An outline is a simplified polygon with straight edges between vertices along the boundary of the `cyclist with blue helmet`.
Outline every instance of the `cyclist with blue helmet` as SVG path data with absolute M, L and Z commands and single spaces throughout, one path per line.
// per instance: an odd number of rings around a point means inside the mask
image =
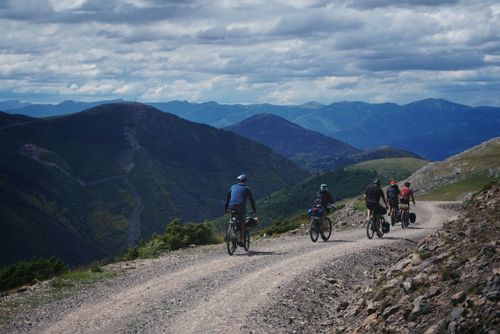
M 252 209 L 255 214 L 256 208 L 254 199 L 251 190 L 247 185 L 248 181 L 247 176 L 243 174 L 237 177 L 237 183 L 230 187 L 227 193 L 226 202 L 225 201 L 224 211 L 227 212 L 229 207 L 230 212 L 234 212 L 236 217 L 239 222 L 240 230 L 240 245 L 243 245 L 244 238 L 245 232 L 245 225 L 246 203 L 247 199 L 249 199 Z

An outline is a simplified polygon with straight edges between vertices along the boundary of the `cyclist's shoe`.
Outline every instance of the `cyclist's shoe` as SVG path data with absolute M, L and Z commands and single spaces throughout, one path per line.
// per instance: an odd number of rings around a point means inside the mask
M 240 241 L 238 242 L 238 246 L 243 247 L 244 247 L 244 243 Z

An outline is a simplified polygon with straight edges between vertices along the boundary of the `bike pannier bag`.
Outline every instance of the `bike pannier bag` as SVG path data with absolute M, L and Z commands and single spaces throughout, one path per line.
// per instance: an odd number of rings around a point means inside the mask
M 248 217 L 247 217 L 245 222 L 245 226 L 251 228 L 249 227 L 253 227 L 257 225 L 258 223 L 258 218 Z
M 382 222 L 382 230 L 384 233 L 388 233 L 390 230 L 390 223 L 388 222 L 384 222 L 386 221 Z
M 409 218 L 411 223 L 415 223 L 416 219 L 416 214 L 413 212 L 412 211 L 409 215 Z

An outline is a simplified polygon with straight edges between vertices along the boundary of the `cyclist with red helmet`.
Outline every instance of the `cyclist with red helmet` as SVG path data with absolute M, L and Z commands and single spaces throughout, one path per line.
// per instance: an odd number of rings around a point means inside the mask
M 404 186 L 400 191 L 400 203 L 409 205 L 410 203 L 410 198 L 413 203 L 415 206 L 415 201 L 413 191 L 410 186 L 410 182 L 405 182 Z

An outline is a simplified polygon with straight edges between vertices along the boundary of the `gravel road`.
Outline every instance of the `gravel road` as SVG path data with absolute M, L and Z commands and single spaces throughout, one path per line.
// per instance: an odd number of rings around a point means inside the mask
M 418 222 L 406 230 L 397 225 L 380 240 L 376 236 L 371 240 L 367 239 L 365 229 L 343 232 L 334 232 L 329 242 L 312 243 L 307 235 L 299 235 L 259 240 L 251 244 L 251 250 L 247 255 L 240 247 L 234 256 L 228 256 L 223 245 L 203 247 L 175 253 L 155 259 L 116 264 L 112 267 L 125 273 L 107 281 L 88 288 L 59 301 L 36 307 L 27 307 L 24 314 L 19 313 L 0 326 L 0 331 L 16 333 L 215 333 L 270 332 L 269 323 L 259 321 L 263 311 L 279 302 L 285 293 L 289 296 L 289 289 L 294 283 L 308 280 L 314 271 L 329 263 L 365 252 L 374 252 L 396 243 L 412 243 L 434 232 L 452 212 L 439 206 L 438 202 L 419 202 L 415 208 Z M 289 329 L 282 327 L 271 331 L 287 333 Z M 341 266 L 339 270 L 350 271 L 349 266 Z

